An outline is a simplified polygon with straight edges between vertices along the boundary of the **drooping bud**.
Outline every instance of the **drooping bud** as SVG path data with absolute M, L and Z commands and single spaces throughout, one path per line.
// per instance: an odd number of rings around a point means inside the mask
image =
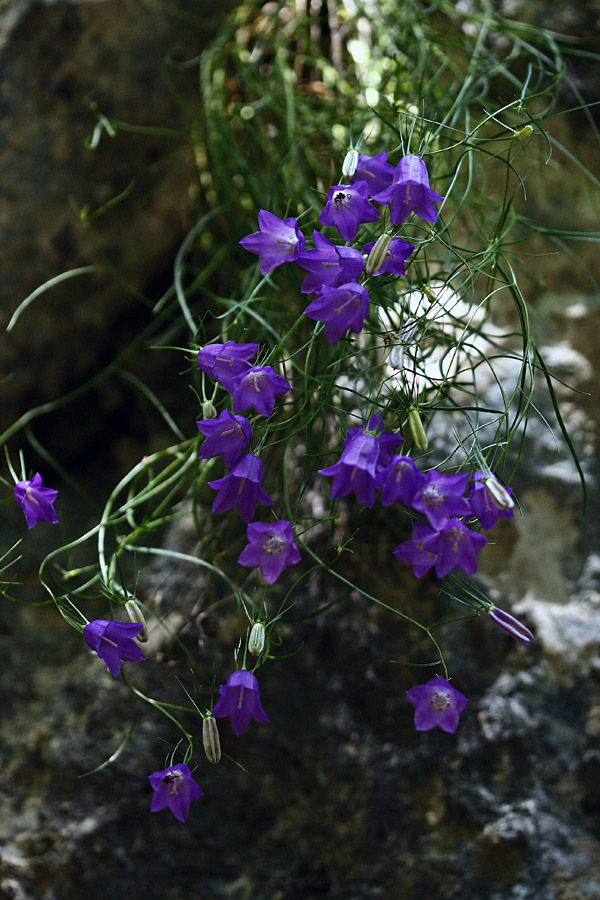
M 513 138 L 518 141 L 524 140 L 532 134 L 534 130 L 532 126 L 528 124 L 514 133 Z
M 416 407 L 410 407 L 408 414 L 409 427 L 414 444 L 418 451 L 425 452 L 428 447 L 428 439 L 423 426 L 419 411 Z
M 357 167 L 359 154 L 357 150 L 351 147 L 347 152 L 342 165 L 342 173 L 344 177 L 350 178 L 354 176 Z
M 431 304 L 437 303 L 438 299 L 437 295 L 436 295 L 429 285 L 421 285 L 421 289 Z
M 372 247 L 366 262 L 365 272 L 369 277 L 380 269 L 385 259 L 393 236 L 389 234 L 382 234 Z
M 491 496 L 497 508 L 504 510 L 511 510 L 514 506 L 514 502 L 508 491 L 504 487 L 497 479 L 495 476 L 491 475 L 485 479 L 485 486 L 488 492 Z
M 489 616 L 497 625 L 514 638 L 522 643 L 527 644 L 531 643 L 534 639 L 533 633 L 525 626 L 509 613 L 496 607 L 492 606 L 488 612 Z
M 387 361 L 388 366 L 399 371 L 403 369 L 404 359 L 404 344 L 401 342 L 394 345 L 391 350 Z
M 203 402 L 202 407 L 202 419 L 211 419 L 216 418 L 218 414 L 216 409 L 212 401 L 208 400 Z
M 138 602 L 134 599 L 130 599 L 124 604 L 126 613 L 131 623 L 142 625 L 142 629 L 136 638 L 139 642 L 147 642 L 149 638 L 149 635 L 144 615 Z
M 217 723 L 215 718 L 211 716 L 203 717 L 202 735 L 203 745 L 206 757 L 210 763 L 217 764 L 221 758 L 221 750 L 220 741 Z
M 264 625 L 260 622 L 255 622 L 251 630 L 248 642 L 248 651 L 255 656 L 259 656 L 263 649 L 265 644 L 265 630 Z

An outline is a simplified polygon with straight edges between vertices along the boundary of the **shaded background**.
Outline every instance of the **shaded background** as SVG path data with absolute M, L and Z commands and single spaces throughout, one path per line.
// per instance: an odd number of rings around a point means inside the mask
M 150 816 L 146 774 L 163 765 L 165 721 L 143 709 L 127 749 L 112 766 L 81 779 L 117 749 L 134 712 L 130 694 L 120 682 L 113 682 L 51 608 L 0 606 L 3 789 L 0 801 L 0 896 L 17 900 L 64 900 L 112 896 L 166 900 L 220 898 L 391 900 L 425 896 L 455 900 L 595 900 L 600 897 L 600 560 L 597 473 L 598 399 L 589 393 L 598 380 L 598 297 L 587 274 L 557 245 L 532 274 L 529 293 L 536 335 L 553 371 L 581 393 L 557 385 L 568 429 L 581 455 L 591 494 L 584 519 L 578 475 L 558 430 L 533 417 L 515 488 L 524 515 L 494 531 L 495 543 L 482 553 L 481 579 L 496 601 L 520 616 L 537 633 L 534 645 L 519 647 L 485 621 L 468 621 L 444 634 L 448 665 L 470 702 L 456 736 L 415 733 L 404 693 L 411 681 L 390 659 L 417 658 L 427 650 L 397 622 L 352 595 L 318 620 L 295 626 L 283 635 L 299 653 L 263 671 L 261 696 L 272 725 L 251 725 L 241 741 L 222 726 L 223 749 L 248 769 L 246 773 L 226 759 L 216 768 L 200 763 L 197 777 L 205 793 L 183 826 L 167 813 Z M 0 356 L 4 429 L 27 410 L 73 391 L 150 328 L 127 360 L 128 371 L 145 376 L 184 428 L 198 412 L 182 388 L 179 357 L 150 352 L 153 307 L 171 284 L 174 255 L 202 208 L 215 203 L 205 161 L 189 136 L 189 107 L 211 124 L 195 68 L 176 65 L 201 53 L 229 10 L 183 2 L 24 2 L 0 2 L 0 156 L 4 181 L 0 202 Z M 138 459 L 166 438 L 136 390 L 116 372 L 72 403 L 33 422 L 26 459 L 54 476 L 44 448 L 97 499 Z M 147 569 L 140 588 L 203 663 L 228 668 L 231 644 L 244 627 L 232 603 L 213 608 L 213 587 L 194 570 L 160 563 Z M 367 511 L 349 576 L 406 606 L 428 621 L 440 613 L 435 583 L 415 580 L 386 565 L 393 538 L 369 532 Z M 527 215 L 597 232 L 589 194 L 598 187 L 577 170 L 552 163 L 529 176 Z M 585 51 L 598 35 L 599 4 L 574 2 L 550 13 L 547 3 L 498 4 L 498 12 L 571 35 Z M 155 633 L 137 683 L 147 694 L 183 701 L 175 675 L 191 690 L 190 676 L 180 657 Z M 331 4 L 315 3 L 309 36 L 334 63 L 352 29 L 352 4 L 345 4 L 347 30 L 335 30 Z M 109 267 L 57 286 L 36 301 L 8 336 L 3 330 L 19 302 L 42 283 L 66 269 L 109 261 Z M 555 136 L 580 152 L 597 178 L 600 167 L 588 120 L 556 118 Z M 25 542 L 27 599 L 41 599 L 33 563 L 57 541 L 51 530 L 39 528 Z M 570 58 L 571 78 L 588 103 L 597 100 L 597 65 L 583 56 Z M 85 527 L 92 513 L 67 482 L 61 492 L 61 517 Z M 336 598 L 330 585 L 314 580 L 298 603 L 299 614 Z M 124 124 L 114 139 L 103 133 L 96 151 L 84 147 L 98 122 L 94 109 Z M 192 552 L 195 536 L 185 518 L 165 536 L 165 546 Z M 22 532 L 22 520 L 9 497 L 1 530 L 5 548 Z M 326 101 L 324 82 L 299 70 L 299 84 L 316 108 Z M 201 247 L 202 266 L 231 265 L 214 239 Z M 577 245 L 591 276 L 598 276 L 596 244 Z M 89 216 L 126 190 L 126 198 L 89 224 Z M 218 217 L 212 235 L 246 228 Z M 232 118 L 241 114 L 235 83 L 228 86 Z M 551 404 L 539 394 L 540 413 L 552 422 Z M 273 74 L 265 70 L 265 91 L 281 89 Z M 565 90 L 565 106 L 578 104 Z

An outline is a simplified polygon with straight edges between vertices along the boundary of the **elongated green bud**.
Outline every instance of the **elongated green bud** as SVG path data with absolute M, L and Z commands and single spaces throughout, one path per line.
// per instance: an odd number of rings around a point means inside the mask
M 202 737 L 205 754 L 209 762 L 216 765 L 221 759 L 221 750 L 220 741 L 216 719 L 211 716 L 203 717 Z
M 353 177 L 356 171 L 358 160 L 358 151 L 352 147 L 347 152 L 342 165 L 342 173 L 344 177 Z
M 147 642 L 149 638 L 149 635 L 144 615 L 137 601 L 132 599 L 125 602 L 125 611 L 131 623 L 142 625 L 142 629 L 136 638 L 139 642 Z
M 532 126 L 528 124 L 514 133 L 513 138 L 518 141 L 524 140 L 532 134 L 534 130 Z
M 375 243 L 370 252 L 366 262 L 366 274 L 370 276 L 377 272 L 382 265 L 385 259 L 393 236 L 389 234 L 382 234 Z
M 419 411 L 416 407 L 412 407 L 409 409 L 408 416 L 409 426 L 412 438 L 415 446 L 419 452 L 425 452 L 428 447 L 428 439 L 423 426 Z
M 248 651 L 255 656 L 259 656 L 264 647 L 265 641 L 265 629 L 263 624 L 259 622 L 255 622 L 251 630 L 248 642 Z
M 436 303 L 438 300 L 438 298 L 431 288 L 427 285 L 422 285 L 421 289 L 431 304 L 432 303 Z

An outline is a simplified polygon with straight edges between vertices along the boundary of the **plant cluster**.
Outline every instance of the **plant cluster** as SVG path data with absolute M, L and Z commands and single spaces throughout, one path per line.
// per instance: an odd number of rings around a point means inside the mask
M 237 284 L 232 294 L 211 292 L 185 259 L 197 241 L 200 247 L 220 199 L 216 171 L 204 182 L 209 211 L 190 230 L 177 257 L 173 287 L 155 307 L 157 317 L 170 308 L 169 337 L 186 335 L 174 349 L 183 359 L 200 411 L 196 429 L 179 427 L 156 397 L 152 401 L 178 440 L 144 458 L 118 481 L 93 529 L 49 554 L 40 566 L 40 579 L 58 610 L 115 677 L 122 676 L 134 695 L 162 712 L 181 735 L 164 766 L 149 776 L 153 811 L 168 809 L 182 822 L 202 792 L 189 767 L 198 742 L 213 765 L 222 759 L 217 720 L 228 717 L 235 735 L 269 719 L 262 706 L 257 677 L 265 664 L 276 662 L 282 626 L 302 586 L 317 576 L 357 593 L 425 634 L 435 653 L 428 665 L 444 673 L 406 690 L 417 730 L 455 731 L 468 699 L 452 685 L 437 633 L 458 606 L 463 617 L 484 615 L 520 643 L 529 644 L 534 635 L 508 612 L 497 608 L 469 578 L 478 571 L 478 556 L 499 519 L 512 519 L 518 506 L 510 484 L 517 467 L 537 374 L 543 374 L 563 428 L 548 372 L 533 341 L 518 271 L 523 262 L 508 235 L 517 222 L 514 206 L 523 181 L 517 170 L 531 144 L 544 136 L 542 101 L 550 95 L 541 74 L 533 90 L 526 79 L 517 99 L 472 121 L 472 108 L 486 64 L 483 35 L 459 80 L 457 55 L 445 57 L 444 66 L 453 69 L 456 88 L 441 91 L 420 44 L 412 74 L 420 69 L 422 90 L 418 105 L 397 101 L 374 110 L 366 103 L 343 128 L 356 136 L 336 155 L 293 140 L 280 164 L 290 189 L 279 196 L 272 185 L 251 213 L 259 228 L 236 242 L 259 260 L 225 272 L 221 284 Z M 123 670 L 123 663 L 141 663 L 152 630 L 169 626 L 137 593 L 140 559 L 145 556 L 187 561 L 203 569 L 243 609 L 248 625 L 232 648 L 234 665 L 221 686 L 213 675 L 197 679 L 198 695 L 184 708 L 146 697 Z M 388 564 L 440 583 L 447 609 L 433 625 L 426 625 L 346 575 L 345 555 L 362 526 L 365 509 L 399 541 Z M 43 486 L 39 472 L 28 478 L 22 456 L 20 474 L 11 467 L 15 497 L 30 529 L 40 523 L 57 523 L 56 490 Z M 165 548 L 160 541 L 168 524 L 191 512 L 199 533 L 194 555 Z M 256 91 L 255 75 L 267 67 L 282 67 L 288 88 L 292 77 L 281 53 L 261 55 L 258 39 L 246 90 Z M 473 184 L 488 162 L 502 175 L 499 205 L 476 192 Z M 237 130 L 250 124 L 272 97 L 231 100 Z M 261 180 L 254 160 L 239 177 L 240 207 L 248 213 Z M 208 121 L 227 115 L 207 93 L 214 50 L 201 58 Z M 391 68 L 373 51 L 375 81 L 382 96 L 390 85 Z M 418 4 L 407 3 L 414 43 L 428 22 Z M 204 144 L 195 148 L 204 174 L 218 137 L 208 129 Z M 323 68 L 323 85 L 336 82 L 343 98 L 349 75 Z M 70 561 L 94 542 L 95 561 L 60 566 L 65 553 Z M 201 738 L 178 719 L 177 710 L 202 720 Z M 499 304 L 512 308 L 509 328 L 500 328 L 493 316 Z M 316 180 L 300 189 L 293 181 L 295 163 Z M 249 34 L 238 24 L 239 59 L 243 62 Z M 410 70 L 407 53 L 398 55 L 396 77 Z M 101 600 L 106 618 L 88 618 L 89 607 Z M 284 24 L 282 4 L 266 19 Z M 193 654 L 181 643 L 181 651 L 194 667 Z M 484 18 L 486 35 L 493 24 L 488 10 Z M 231 158 L 241 155 L 237 143 L 231 142 Z

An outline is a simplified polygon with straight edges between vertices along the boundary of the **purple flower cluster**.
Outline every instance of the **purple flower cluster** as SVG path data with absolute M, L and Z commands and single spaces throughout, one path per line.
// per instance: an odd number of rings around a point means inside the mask
M 492 473 L 476 472 L 469 486 L 469 474 L 445 474 L 432 470 L 411 482 L 410 490 L 405 493 L 402 502 L 423 516 L 425 520 L 417 521 L 413 528 L 412 539 L 399 545 L 394 552 L 395 557 L 412 566 L 415 577 L 421 577 L 433 567 L 438 578 L 443 578 L 456 568 L 472 575 L 477 569 L 477 554 L 487 542 L 486 537 L 468 527 L 463 520 L 478 520 L 481 527 L 488 530 L 501 513 L 505 518 L 512 518 L 512 502 L 509 489 L 504 488 Z M 482 486 L 486 483 L 494 485 L 492 491 Z M 487 491 L 485 500 L 480 497 L 483 488 Z M 470 492 L 465 496 L 468 486 Z M 411 474 L 416 470 L 411 467 Z
M 413 245 L 396 236 L 391 237 L 375 271 L 365 270 L 364 253 L 368 254 L 376 242 L 369 242 L 358 249 L 336 244 L 317 231 L 313 231 L 313 247 L 308 247 L 295 218 L 282 219 L 262 209 L 259 214 L 259 231 L 247 236 L 240 242 L 243 247 L 258 255 L 260 272 L 266 274 L 283 263 L 292 261 L 308 272 L 302 284 L 301 292 L 317 294 L 305 311 L 307 318 L 324 323 L 325 336 L 330 343 L 336 342 L 349 332 L 361 333 L 369 310 L 369 294 L 359 279 L 366 275 L 376 277 L 386 273 L 397 276 L 404 276 L 406 262 L 415 249 Z M 372 201 L 390 205 L 390 220 L 393 225 L 403 223 L 413 213 L 431 224 L 437 220 L 437 211 L 434 204 L 445 199 L 430 188 L 427 169 L 421 157 L 411 155 L 403 156 L 395 168 L 388 162 L 386 152 L 374 156 L 356 155 L 354 170 L 347 183 L 334 185 L 329 190 L 318 221 L 321 225 L 334 227 L 344 241 L 350 242 L 356 239 L 361 225 L 379 220 L 380 216 Z M 233 402 L 235 411 L 243 410 Z
M 203 372 L 216 380 L 232 395 L 233 411 L 223 410 L 218 417 L 199 420 L 196 425 L 206 439 L 201 446 L 198 458 L 207 459 L 221 456 L 229 471 L 224 477 L 209 482 L 209 486 L 218 492 L 212 506 L 212 513 L 222 513 L 235 508 L 241 519 L 248 524 L 248 543 L 237 560 L 241 565 L 259 568 L 265 580 L 272 585 L 285 568 L 300 562 L 300 554 L 295 544 L 292 526 L 287 520 L 271 524 L 252 523 L 257 505 L 272 506 L 272 501 L 262 486 L 263 468 L 260 457 L 246 450 L 252 438 L 252 423 L 240 413 L 251 409 L 268 419 L 273 413 L 276 399 L 291 390 L 291 385 L 270 366 L 252 366 L 251 361 L 258 351 L 258 344 L 239 344 L 229 340 L 226 344 L 211 344 L 199 349 L 197 363 Z M 261 234 L 269 234 L 272 227 L 280 238 L 289 232 L 289 219 L 283 223 L 288 232 L 275 225 L 280 221 L 269 213 L 260 218 L 261 232 L 251 236 L 248 246 L 261 242 Z M 269 256 L 271 269 L 280 262 L 271 263 L 275 257 Z
M 318 472 L 333 479 L 331 495 L 335 500 L 353 492 L 363 506 L 370 508 L 374 506 L 376 490 L 381 490 L 381 505 L 386 506 L 399 502 L 424 517 L 415 523 L 411 540 L 400 544 L 394 552 L 395 557 L 412 566 L 415 577 L 421 577 L 434 566 L 437 577 L 442 578 L 457 568 L 471 575 L 477 570 L 477 553 L 487 542 L 487 537 L 468 527 L 463 520 L 477 519 L 486 531 L 495 523 L 499 515 L 512 518 L 512 501 L 509 489 L 503 487 L 491 473 L 478 472 L 474 475 L 467 499 L 465 495 L 469 480 L 468 474 L 443 474 L 434 469 L 424 474 L 410 457 L 391 453 L 403 442 L 400 436 L 384 429 L 382 417 L 375 414 L 365 426 L 349 430 L 340 458 L 336 463 Z

